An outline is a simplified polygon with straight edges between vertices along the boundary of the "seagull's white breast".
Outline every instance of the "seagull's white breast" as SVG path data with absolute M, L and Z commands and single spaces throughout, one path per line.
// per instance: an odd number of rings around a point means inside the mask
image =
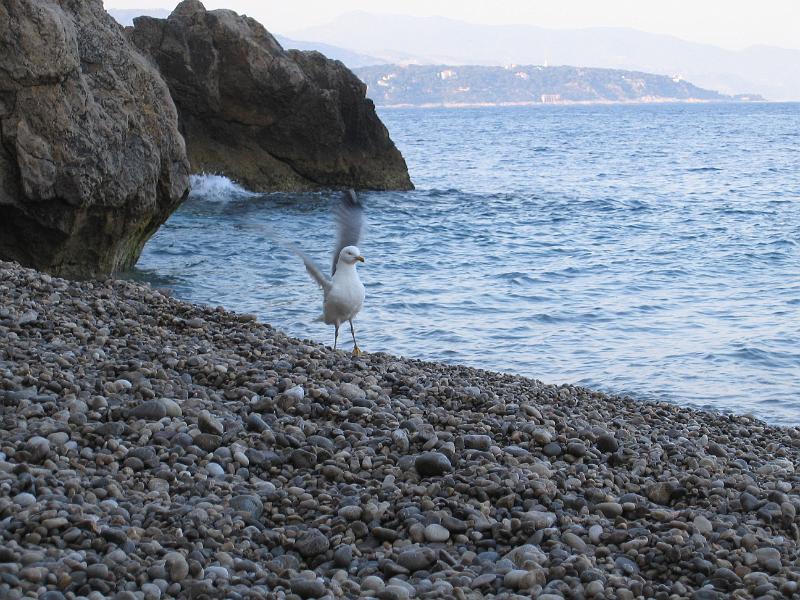
M 323 309 L 324 323 L 329 324 L 342 323 L 355 317 L 362 307 L 365 297 L 365 289 L 359 278 L 354 265 L 344 265 L 340 263 L 331 280 L 331 287 L 325 297 Z

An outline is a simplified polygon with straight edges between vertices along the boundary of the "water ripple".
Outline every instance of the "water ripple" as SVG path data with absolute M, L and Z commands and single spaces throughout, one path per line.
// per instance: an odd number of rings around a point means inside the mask
M 369 299 L 357 325 L 363 348 L 529 375 L 550 382 L 574 382 L 604 390 L 730 412 L 751 412 L 774 423 L 800 424 L 800 187 L 797 183 L 798 153 L 790 144 L 800 129 L 800 106 L 788 104 L 635 107 L 578 107 L 387 111 L 382 117 L 407 159 L 417 191 L 364 193 L 369 222 L 362 249 L 368 261 L 361 270 Z M 280 231 L 327 266 L 332 242 L 329 193 L 255 195 L 220 177 L 194 177 L 192 195 L 148 244 L 134 276 L 173 288 L 179 297 L 253 313 L 297 336 L 332 343 L 332 330 L 312 320 L 319 312 L 320 293 L 294 256 L 271 243 L 267 231 Z

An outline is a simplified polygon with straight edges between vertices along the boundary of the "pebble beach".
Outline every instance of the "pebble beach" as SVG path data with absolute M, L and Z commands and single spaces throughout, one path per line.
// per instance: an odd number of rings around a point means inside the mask
M 286 335 L 251 316 L 175 300 L 167 292 L 124 280 L 73 282 L 0 261 L 0 598 L 156 600 L 163 598 L 297 598 L 616 599 L 698 600 L 800 598 L 800 428 L 770 426 L 752 417 L 714 414 L 487 371 L 369 353 L 358 357 Z

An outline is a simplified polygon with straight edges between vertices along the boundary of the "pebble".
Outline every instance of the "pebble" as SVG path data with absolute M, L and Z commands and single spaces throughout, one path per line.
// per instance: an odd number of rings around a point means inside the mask
M 494 583 L 497 578 L 497 575 L 493 573 L 486 573 L 473 579 L 470 584 L 470 587 L 474 589 L 478 589 L 489 586 Z
M 467 435 L 463 437 L 465 448 L 476 450 L 487 451 L 490 449 L 492 442 L 492 438 L 487 435 L 476 435 Z
M 605 587 L 604 583 L 599 580 L 594 580 L 589 582 L 584 585 L 584 591 L 588 597 L 596 597 L 600 596 L 604 593 Z
M 312 529 L 302 535 L 295 544 L 295 549 L 305 558 L 310 558 L 326 552 L 330 548 L 330 543 L 327 537 L 320 531 L 316 529 Z
M 424 477 L 435 476 L 440 476 L 452 470 L 452 466 L 450 460 L 443 454 L 439 452 L 427 452 L 418 456 L 415 460 L 414 464 L 415 468 L 420 475 Z
M 705 517 L 701 515 L 698 515 L 693 522 L 695 529 L 700 533 L 705 535 L 713 532 L 713 525 L 710 520 Z
M 405 453 L 409 450 L 410 444 L 407 435 L 403 430 L 399 429 L 392 432 L 391 437 L 394 444 L 398 449 L 401 453 Z
M 562 537 L 562 541 L 569 546 L 575 550 L 580 553 L 585 552 L 587 546 L 585 542 L 577 535 L 571 532 L 566 532 Z
M 141 591 L 144 595 L 144 600 L 160 600 L 162 596 L 162 590 L 158 586 L 153 583 L 144 583 L 141 587 Z
M 293 592 L 303 598 L 319 598 L 325 594 L 326 590 L 322 582 L 315 579 L 310 579 L 303 577 L 294 577 L 290 582 L 290 587 Z
M 378 600 L 407 600 L 412 597 L 412 593 L 404 586 L 396 584 L 390 584 L 378 593 Z
M 744 490 L 739 496 L 739 500 L 743 510 L 750 512 L 755 511 L 762 503 L 752 494 Z
M 596 545 L 600 542 L 603 532 L 603 527 L 599 525 L 595 524 L 589 528 L 589 538 L 592 544 Z
M 221 422 L 207 411 L 202 411 L 198 417 L 198 426 L 201 432 L 205 434 L 210 434 L 219 437 L 224 434 L 224 427 Z
M 160 398 L 158 401 L 164 406 L 166 413 L 166 417 L 174 418 L 181 417 L 183 414 L 182 410 L 179 404 L 175 401 L 171 399 L 165 398 Z
M 618 556 L 614 561 L 615 566 L 624 574 L 629 576 L 633 575 L 638 574 L 639 570 L 637 564 L 632 560 L 626 556 Z
M 425 527 L 424 534 L 426 540 L 434 543 L 447 541 L 450 537 L 450 533 L 444 526 L 437 524 L 431 524 Z
M 597 448 L 602 452 L 612 453 L 616 452 L 619 448 L 619 444 L 613 434 L 606 432 L 598 436 L 596 443 Z
M 180 583 L 188 577 L 189 573 L 189 566 L 183 555 L 177 552 L 170 552 L 165 555 L 164 559 L 168 570 L 168 573 L 172 581 Z
M 339 516 L 349 521 L 356 521 L 362 518 L 363 511 L 360 506 L 351 505 L 340 508 L 338 512 Z
M 570 442 L 567 446 L 566 452 L 572 456 L 579 457 L 584 457 L 587 453 L 587 448 L 585 444 L 581 442 Z
M 385 588 L 385 584 L 383 579 L 374 575 L 370 575 L 365 577 L 362 581 L 360 586 L 362 590 L 367 591 L 379 592 Z
M 256 413 L 250 413 L 247 417 L 246 421 L 247 429 L 258 432 L 264 432 L 270 430 L 269 425 L 265 422 L 261 416 Z
M 334 562 L 337 567 L 348 568 L 351 564 L 353 560 L 353 551 L 351 545 L 343 545 L 338 547 L 334 553 Z
M 211 462 L 206 465 L 206 470 L 209 476 L 214 477 L 222 477 L 225 475 L 225 471 L 223 467 L 217 463 Z
M 775 548 L 760 548 L 756 550 L 755 554 L 759 565 L 764 568 L 769 572 L 775 573 L 780 571 L 782 565 L 781 560 L 781 554 L 779 550 Z
M 51 446 L 59 447 L 63 447 L 69 440 L 69 434 L 65 432 L 55 432 L 47 436 L 48 441 Z
M 350 383 L 342 383 L 339 389 L 341 394 L 350 401 L 354 402 L 366 399 L 366 393 L 362 389 L 357 386 Z
M 167 410 L 163 403 L 156 400 L 151 400 L 142 402 L 136 406 L 131 410 L 131 416 L 135 418 L 156 421 L 166 417 L 167 414 Z
M 560 443 L 554 442 L 550 442 L 545 444 L 542 450 L 545 456 L 552 457 L 559 456 L 563 454 L 563 449 Z
M 13 497 L 13 501 L 24 509 L 36 503 L 36 498 L 31 493 L 23 492 L 18 494 Z
M 48 439 L 40 436 L 33 436 L 28 440 L 26 445 L 29 451 L 34 457 L 36 460 L 40 460 L 48 454 L 50 450 L 50 443 Z
M 299 385 L 297 385 L 290 388 L 284 392 L 284 395 L 290 399 L 295 402 L 299 402 L 304 399 L 305 395 L 305 391 L 303 387 Z
M 398 556 L 397 563 L 404 568 L 412 572 L 425 569 L 434 563 L 436 556 L 431 549 L 423 547 L 413 547 L 402 551 Z
M 623 511 L 622 505 L 617 502 L 602 502 L 598 504 L 597 503 L 596 508 L 606 516 L 612 518 L 616 517 L 621 515 Z
M 673 489 L 672 483 L 665 482 L 658 482 L 650 486 L 647 491 L 647 495 L 650 500 L 660 505 L 669 506 L 672 497 Z
M 192 442 L 202 450 L 209 453 L 213 452 L 221 446 L 221 438 L 219 435 L 207 433 L 201 433 L 194 436 Z
M 104 579 L 108 578 L 109 572 L 108 566 L 102 563 L 97 563 L 89 566 L 86 570 L 87 575 L 91 578 Z
M 507 587 L 514 590 L 523 590 L 531 588 L 535 583 L 535 575 L 533 572 L 523 569 L 511 569 L 504 575 L 503 584 Z
M 252 495 L 241 495 L 233 497 L 230 503 L 231 507 L 235 510 L 244 512 L 254 519 L 258 519 L 261 515 L 263 511 L 263 504 L 259 497 L 251 494 Z
M 69 522 L 66 518 L 60 517 L 53 518 L 42 520 L 42 525 L 47 529 L 57 529 L 62 528 L 69 524 Z

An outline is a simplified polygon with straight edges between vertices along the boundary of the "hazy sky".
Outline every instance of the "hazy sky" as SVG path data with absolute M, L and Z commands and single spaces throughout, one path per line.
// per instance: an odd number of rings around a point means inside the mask
M 273 32 L 287 34 L 305 27 L 322 24 L 343 13 L 354 10 L 370 12 L 424 16 L 437 15 L 478 23 L 495 24 L 525 23 L 554 28 L 577 28 L 597 26 L 624 26 L 651 32 L 671 34 L 685 39 L 738 49 L 757 44 L 764 44 L 800 49 L 800 0 L 497 0 L 490 2 L 475 0 L 256 0 L 203 0 L 207 8 L 229 8 L 256 18 Z M 107 8 L 175 8 L 176 0 L 104 0 Z

